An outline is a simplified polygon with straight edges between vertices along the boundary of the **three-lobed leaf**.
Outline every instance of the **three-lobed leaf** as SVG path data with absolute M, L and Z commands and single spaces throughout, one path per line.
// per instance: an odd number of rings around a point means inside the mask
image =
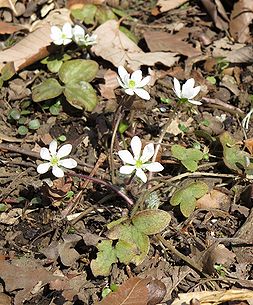
M 38 102 L 54 98 L 58 96 L 62 93 L 64 88 L 61 86 L 57 80 L 53 78 L 50 78 L 43 81 L 38 85 L 34 87 L 32 93 L 32 97 L 35 102 Z
M 92 60 L 74 59 L 76 60 L 70 60 L 66 62 L 63 63 L 59 71 L 59 77 L 62 82 L 66 84 L 71 83 L 73 82 L 78 83 L 81 81 L 89 82 L 93 80 L 95 77 L 98 71 L 98 63 Z

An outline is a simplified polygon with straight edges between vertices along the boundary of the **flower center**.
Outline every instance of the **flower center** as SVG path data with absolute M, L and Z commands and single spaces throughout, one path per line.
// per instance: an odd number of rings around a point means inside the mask
M 135 81 L 133 80 L 129 80 L 129 81 L 128 85 L 130 89 L 134 89 L 136 85 Z
M 54 166 L 58 165 L 59 159 L 56 155 L 54 156 L 52 156 L 50 162 L 52 166 Z
M 142 168 L 143 162 L 141 160 L 137 160 L 135 165 L 137 169 L 138 168 Z

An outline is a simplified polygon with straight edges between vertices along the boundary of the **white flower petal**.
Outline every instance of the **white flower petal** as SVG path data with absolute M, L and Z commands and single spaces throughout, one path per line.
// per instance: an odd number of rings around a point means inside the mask
M 52 26 L 51 28 L 51 32 L 50 36 L 52 40 L 58 39 L 58 38 L 62 36 L 62 32 L 60 28 L 56 26 Z
M 147 177 L 143 170 L 139 168 L 136 170 L 136 176 L 139 177 L 145 184 L 147 181 Z
M 195 105 L 202 105 L 202 102 L 193 100 L 189 100 L 188 98 L 188 102 L 189 102 Z
M 85 32 L 83 28 L 81 26 L 77 25 L 75 25 L 73 29 L 73 35 L 76 36 L 84 37 L 85 36 Z
M 151 80 L 151 76 L 146 76 L 143 80 L 142 79 L 138 85 L 139 87 L 143 87 L 147 85 L 150 81 Z
M 130 145 L 134 155 L 134 159 L 137 160 L 140 158 L 142 145 L 140 138 L 138 136 L 134 136 L 131 141 Z
M 129 75 L 125 68 L 123 66 L 119 66 L 118 69 L 118 73 L 122 81 L 126 86 L 128 84 L 124 82 L 126 81 L 124 80 L 129 79 Z
M 133 157 L 131 153 L 127 150 L 122 150 L 118 151 L 118 154 L 122 161 L 127 164 L 135 165 L 136 162 Z
M 126 89 L 127 89 L 127 86 L 123 83 L 119 77 L 117 77 L 118 82 L 120 86 Z
M 76 160 L 75 160 L 71 158 L 66 158 L 68 159 L 59 160 L 58 164 L 61 166 L 62 166 L 69 169 L 75 168 L 77 165 L 77 164 Z
M 192 78 L 190 79 L 189 79 L 183 84 L 182 89 L 182 96 L 183 98 L 187 98 L 192 94 L 192 90 L 194 86 L 195 82 L 196 81 Z
M 52 155 L 56 155 L 57 147 L 57 142 L 58 141 L 54 140 L 49 144 L 49 150 L 51 154 Z
M 37 166 L 37 171 L 39 174 L 43 174 L 47 172 L 49 169 L 51 165 L 49 161 L 48 163 L 44 163 Z
M 51 155 L 48 149 L 46 148 L 41 148 L 40 152 L 40 156 L 42 159 L 50 161 L 51 159 Z
M 151 162 L 153 163 L 146 164 L 145 163 L 144 168 L 150 171 L 151 172 L 159 172 L 163 170 L 165 168 L 158 162 Z
M 72 145 L 70 144 L 66 144 L 61 147 L 60 148 L 57 153 L 57 157 L 60 158 L 61 158 L 65 157 L 69 155 L 72 149 Z
M 134 96 L 134 90 L 132 89 L 127 88 L 126 90 L 125 88 L 125 93 L 132 96 L 133 94 Z
M 135 81 L 136 85 L 136 87 L 138 87 L 140 82 L 141 82 L 142 78 L 142 71 L 140 70 L 136 70 L 138 71 L 134 71 L 131 76 L 130 79 Z
M 134 166 L 125 165 L 125 166 L 120 167 L 120 170 L 119 170 L 121 174 L 130 174 L 134 171 L 136 167 Z
M 64 40 L 61 38 L 60 38 L 53 40 L 53 43 L 56 45 L 63 45 L 64 44 Z
M 150 98 L 150 97 L 149 93 L 145 90 L 141 88 L 135 88 L 133 91 L 141 98 L 145 100 L 149 100 Z
M 63 40 L 63 45 L 66 45 L 72 42 L 72 39 L 66 38 L 64 39 Z
M 65 23 L 62 28 L 62 33 L 68 38 L 72 38 L 73 34 L 72 29 L 72 27 L 70 23 Z
M 142 155 L 140 159 L 143 163 L 147 162 L 150 158 L 151 159 L 154 154 L 154 144 L 152 143 L 147 144 L 145 147 L 144 147 Z
M 64 176 L 64 171 L 60 168 L 57 166 L 53 166 L 52 171 L 53 175 L 58 178 L 60 178 Z
M 201 86 L 197 86 L 197 87 L 191 89 L 193 90 L 189 91 L 189 96 L 186 98 L 191 99 L 197 96 L 201 88 Z M 191 96 L 190 94 L 191 91 Z
M 174 91 L 178 98 L 181 98 L 181 87 L 180 83 L 177 78 L 174 77 L 173 84 L 174 82 L 174 87 L 173 91 Z

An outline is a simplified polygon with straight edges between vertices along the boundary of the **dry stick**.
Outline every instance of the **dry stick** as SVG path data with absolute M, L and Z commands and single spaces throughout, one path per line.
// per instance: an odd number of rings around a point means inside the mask
M 88 180 L 86 180 L 81 187 L 82 189 L 75 197 L 71 202 L 61 213 L 63 217 L 66 217 L 70 212 L 71 210 L 72 212 L 79 201 L 78 199 L 79 199 L 85 188 L 87 188 L 88 184 L 92 181 Z M 105 154 L 101 153 L 94 167 L 89 176 L 92 177 L 94 176 L 101 165 L 103 164 L 107 157 Z
M 103 185 L 115 192 L 116 194 L 120 196 L 125 200 L 128 205 L 129 208 L 133 206 L 134 204 L 134 202 L 127 196 L 123 193 L 116 187 L 115 186 L 97 178 L 91 177 L 86 175 L 73 173 L 67 172 L 65 173 L 69 176 L 76 177 L 89 180 L 95 183 Z

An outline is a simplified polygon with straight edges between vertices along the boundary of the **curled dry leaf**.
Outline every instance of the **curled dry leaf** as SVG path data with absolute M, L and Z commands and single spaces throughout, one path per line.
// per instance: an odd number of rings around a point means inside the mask
M 227 53 L 225 60 L 231 63 L 253 63 L 253 47 L 252 45 L 248 45 L 241 48 L 233 50 Z
M 153 52 L 145 53 L 130 39 L 122 32 L 119 29 L 119 23 L 114 20 L 109 20 L 98 27 L 94 32 L 97 36 L 97 44 L 92 47 L 92 51 L 98 56 L 100 56 L 114 64 L 117 67 L 121 65 L 126 66 L 133 70 L 137 70 L 141 65 L 145 65 L 152 66 L 159 62 L 167 66 L 172 66 L 177 60 L 176 56 L 175 58 L 176 53 L 162 52 Z
M 100 89 L 100 92 L 103 98 L 110 99 L 115 98 L 114 88 L 115 90 L 119 85 L 118 81 L 117 80 L 117 73 L 109 69 L 110 70 L 107 70 L 104 76 L 105 84 L 101 84 L 99 85 Z
M 182 39 L 176 35 L 173 35 L 166 32 L 152 31 L 148 31 L 144 33 L 144 37 L 149 48 L 151 52 L 162 51 L 170 51 L 174 52 L 190 57 L 197 56 L 201 54 L 201 51 L 198 50 L 192 47 L 189 43 L 182 41 Z
M 220 209 L 226 211 L 228 211 L 230 207 L 231 203 L 229 196 L 222 192 L 218 190 L 213 189 L 208 193 L 204 195 L 204 196 L 197 200 L 196 205 L 197 208 L 206 209 Z
M 7 8 L 11 9 L 14 13 L 16 16 L 17 14 L 17 12 L 15 8 L 15 3 L 16 5 L 17 0 L 0 0 L 0 8 Z
M 161 302 L 166 294 L 167 289 L 166 288 L 165 284 L 161 281 L 156 279 L 157 280 L 151 280 L 149 284 L 147 285 L 148 293 L 148 301 L 147 305 L 155 305 Z
M 232 301 L 242 301 L 249 300 L 253 298 L 253 292 L 252 290 L 244 289 L 229 289 L 231 290 L 215 291 L 208 291 L 196 292 L 198 291 L 187 293 L 180 293 L 177 298 L 173 301 L 171 305 L 177 305 L 190 304 L 192 299 L 194 298 L 198 300 L 199 301 L 201 305 L 204 305 L 219 304 Z
M 100 302 L 99 302 L 94 305 L 131 305 L 135 304 L 142 305 L 147 305 L 148 299 L 148 292 L 147 285 L 150 280 L 148 279 L 143 279 L 136 277 L 132 277 L 122 284 L 116 292 L 111 293 Z
M 159 10 L 161 13 L 166 12 L 170 10 L 174 9 L 187 2 L 189 0 L 172 0 L 174 1 L 166 0 L 158 0 L 157 4 L 155 5 L 160 8 L 159 9 Z
M 229 26 L 230 26 L 230 33 L 233 38 L 237 41 L 243 43 L 253 42 L 252 41 L 252 36 L 250 32 L 250 25 L 252 24 L 253 18 L 253 1 L 251 0 L 241 0 L 235 3 L 231 14 L 231 18 Z
M 220 0 L 201 0 L 209 15 L 210 15 L 214 22 L 216 27 L 221 30 L 225 30 L 229 28 L 228 27 L 229 20 L 227 16 L 226 12 Z
M 25 26 L 21 25 L 16 25 L 11 23 L 3 22 L 0 21 L 0 34 L 11 34 L 17 32 L 17 31 L 27 29 Z
M 50 35 L 51 30 L 49 25 L 44 27 L 36 30 L 35 32 L 31 33 L 22 40 L 12 47 L 1 52 L 0 53 L 0 70 L 4 65 L 4 63 L 12 61 L 14 62 L 14 66 L 16 71 L 18 71 L 25 67 L 26 67 L 35 62 L 45 57 L 50 53 L 47 47 L 51 44 L 51 40 Z

